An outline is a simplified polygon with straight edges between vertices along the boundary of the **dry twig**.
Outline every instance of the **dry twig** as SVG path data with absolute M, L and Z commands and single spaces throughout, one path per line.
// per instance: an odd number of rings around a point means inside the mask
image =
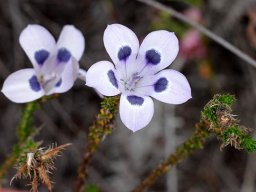
M 31 190 L 34 192 L 38 192 L 38 187 L 40 182 L 44 184 L 50 192 L 52 191 L 52 182 L 49 176 L 55 168 L 54 163 L 53 161 L 58 157 L 63 150 L 67 147 L 71 145 L 70 143 L 59 146 L 51 145 L 48 149 L 44 150 L 44 148 L 38 148 L 36 151 L 32 152 L 26 154 L 26 158 L 25 160 L 22 156 L 19 160 L 21 162 L 18 168 L 18 170 L 16 174 L 12 179 L 10 183 L 11 184 L 14 179 L 28 178 L 33 181 L 31 181 Z

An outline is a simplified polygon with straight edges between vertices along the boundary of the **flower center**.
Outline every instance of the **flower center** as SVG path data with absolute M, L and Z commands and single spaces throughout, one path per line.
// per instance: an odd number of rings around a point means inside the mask
M 45 91 L 46 93 L 50 91 L 53 87 L 55 87 L 59 80 L 58 75 L 57 77 L 56 73 L 52 73 L 48 75 L 40 75 L 38 79 L 39 81 L 39 82 Z
M 139 82 L 143 77 L 139 75 L 139 73 L 137 72 L 133 74 L 128 78 L 126 79 L 121 79 L 122 85 L 123 83 L 124 89 L 125 91 L 134 92 L 137 86 L 137 85 Z

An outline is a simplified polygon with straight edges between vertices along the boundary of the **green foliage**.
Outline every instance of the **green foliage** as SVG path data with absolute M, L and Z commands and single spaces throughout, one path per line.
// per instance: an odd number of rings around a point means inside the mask
M 28 137 L 27 139 L 22 146 L 15 145 L 14 150 L 13 150 L 17 157 L 17 160 L 18 164 L 24 163 L 25 162 L 27 158 L 26 156 L 22 156 L 21 154 L 27 154 L 27 153 L 36 151 L 36 150 L 41 144 L 41 142 L 35 142 L 33 138 L 32 137 Z
M 233 126 L 232 126 L 223 131 L 221 136 L 222 138 L 223 143 L 225 143 L 233 145 L 235 148 L 240 149 L 244 149 L 249 152 L 255 152 L 256 150 L 256 142 L 252 137 L 248 135 L 237 125 Z
M 235 99 L 234 95 L 226 94 L 222 95 L 219 95 L 215 98 L 214 99 L 215 101 L 213 102 L 216 102 L 220 104 L 225 104 L 229 106 L 233 105 L 233 103 L 234 103 L 236 99 Z
M 215 133 L 215 134 L 223 143 L 221 147 L 222 148 L 228 145 L 230 145 L 238 149 L 243 149 L 249 152 L 256 151 L 256 142 L 248 133 L 250 129 L 240 125 L 238 120 L 232 113 L 231 107 L 236 100 L 234 96 L 229 94 L 224 94 L 222 95 L 215 95 L 213 99 L 207 103 L 202 112 L 202 116 L 204 120 L 206 120 L 209 124 L 209 129 Z
M 78 176 L 76 188 L 76 191 L 81 191 L 84 186 L 84 182 L 87 176 L 88 169 L 88 165 L 95 152 L 96 152 L 99 147 L 100 143 L 104 140 L 106 136 L 112 133 L 113 127 L 113 123 L 114 117 L 118 110 L 119 101 L 120 97 L 118 96 L 114 96 L 116 97 L 104 97 L 103 101 L 101 103 L 101 108 L 93 124 L 90 126 L 87 141 L 88 143 L 85 148 L 83 158 L 79 167 L 78 172 Z M 92 191 L 96 189 L 92 188 L 91 190 L 87 189 L 86 191 Z
M 183 144 L 176 148 L 175 152 L 169 155 L 169 157 L 161 163 L 132 191 L 137 192 L 143 191 L 153 185 L 160 176 L 164 174 L 172 167 L 177 164 L 182 160 L 198 149 L 202 149 L 206 141 L 211 133 L 212 133 L 219 139 L 223 142 L 220 148 L 230 145 L 237 149 L 243 149 L 249 152 L 253 152 L 256 151 L 256 143 L 248 133 L 250 129 L 246 127 L 239 124 L 239 120 L 232 113 L 231 105 L 234 103 L 235 99 L 234 95 L 226 94 L 221 95 L 216 95 L 206 104 L 201 113 L 201 117 L 200 122 L 196 124 L 196 128 L 194 132 Z
M 206 107 L 203 111 L 202 113 L 203 115 L 204 116 L 210 121 L 215 123 L 217 121 L 216 114 L 216 106 L 214 107 Z
M 95 151 L 103 138 L 105 137 L 103 136 L 110 134 L 112 131 L 113 126 L 112 124 L 114 117 L 114 116 L 118 110 L 119 98 L 120 100 L 119 96 L 114 96 L 116 97 L 104 97 L 103 101 L 101 103 L 101 109 L 99 113 L 96 118 L 96 120 L 90 128 L 89 135 L 89 141 L 90 151 Z
M 175 34 L 179 35 L 177 36 L 182 36 L 189 28 L 188 26 L 183 23 L 180 22 L 174 19 L 167 13 L 162 11 L 161 13 L 160 11 L 159 17 L 153 21 L 152 25 L 152 29 L 150 30 L 156 30 L 165 29 L 171 31 L 175 31 Z
M 13 152 L 18 155 L 22 152 L 30 151 L 37 148 L 37 147 L 39 143 L 34 141 L 34 139 L 30 137 L 28 137 L 24 143 L 19 145 L 19 144 L 14 145 L 13 148 Z
M 20 123 L 18 127 L 17 128 L 17 134 L 19 142 L 18 144 L 13 147 L 13 152 L 16 157 L 17 155 L 18 161 L 19 163 L 23 162 L 27 158 L 25 157 L 20 156 L 20 154 L 24 154 L 30 151 L 33 151 L 38 147 L 39 143 L 34 141 L 32 135 L 35 131 L 32 124 L 33 122 L 33 114 L 36 109 L 37 111 L 38 106 L 39 106 L 37 102 L 36 101 L 34 102 L 28 103 L 25 107 L 24 111 L 23 111 Z
M 17 135 L 20 143 L 24 142 L 31 134 L 33 130 L 32 128 L 33 112 L 38 108 L 38 104 L 35 100 L 35 102 L 28 103 L 25 108 L 22 114 L 21 120 L 19 125 L 17 129 Z
M 243 138 L 242 143 L 241 141 L 241 146 L 246 150 L 249 152 L 255 152 L 256 150 L 256 141 L 254 140 L 253 139 L 251 136 L 245 135 Z
M 95 185 L 89 184 L 91 185 L 88 185 L 86 186 L 84 191 L 87 192 L 100 192 L 99 188 Z
M 225 111 L 230 112 L 231 108 L 231 106 L 234 102 L 235 101 L 235 97 L 232 95 L 228 94 L 225 94 L 221 95 L 215 95 L 212 100 L 211 100 L 207 103 L 202 111 L 202 117 L 206 119 L 212 123 L 216 125 L 218 118 L 217 110 L 218 111 Z
M 113 97 L 104 97 L 104 99 L 101 103 L 102 110 L 103 109 L 105 109 L 109 111 L 110 113 L 115 114 L 117 112 L 118 108 L 117 105 L 118 107 L 119 99 L 120 99 L 119 96 L 115 96 Z
M 229 139 L 231 135 L 235 135 L 240 138 L 241 138 L 245 135 L 244 134 L 240 128 L 238 127 L 240 126 L 235 125 L 237 126 L 232 126 L 223 131 L 221 135 L 223 142 L 225 142 Z
M 33 136 L 31 135 L 35 133 L 35 132 L 32 125 L 33 119 L 33 115 L 34 111 L 38 108 L 38 102 L 37 101 L 26 104 L 25 108 L 23 111 L 21 119 L 19 124 L 16 130 L 18 139 L 18 144 L 14 145 L 13 148 L 12 153 L 6 158 L 4 162 L 0 167 L 0 182 L 2 182 L 2 180 L 7 172 L 16 162 L 19 163 L 25 161 L 26 157 L 21 156 L 22 153 L 35 149 L 39 144 L 33 140 Z

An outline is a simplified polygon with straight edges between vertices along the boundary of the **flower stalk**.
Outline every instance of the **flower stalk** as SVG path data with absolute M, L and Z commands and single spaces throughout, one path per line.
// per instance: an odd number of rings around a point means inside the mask
M 106 136 L 112 133 L 114 116 L 117 113 L 118 109 L 119 98 L 120 97 L 117 96 L 113 97 L 105 97 L 101 104 L 101 108 L 94 122 L 89 129 L 88 138 L 88 142 L 84 150 L 82 160 L 78 169 L 78 175 L 76 184 L 75 189 L 75 191 L 79 192 L 83 191 L 84 187 L 85 179 L 87 178 L 88 170 L 88 166 L 90 162 L 91 159 L 99 147 L 100 143 L 104 140 Z

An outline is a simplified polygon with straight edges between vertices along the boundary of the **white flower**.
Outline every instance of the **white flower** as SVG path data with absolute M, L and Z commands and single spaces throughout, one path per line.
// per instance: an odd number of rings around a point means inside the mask
M 152 119 L 154 111 L 154 107 L 152 97 L 163 102 L 173 104 L 180 104 L 185 102 L 191 98 L 191 89 L 186 77 L 177 71 L 169 69 L 162 70 L 170 65 L 177 55 L 179 49 L 178 40 L 174 33 L 163 30 L 152 32 L 146 36 L 140 47 L 138 39 L 134 33 L 128 28 L 119 24 L 112 24 L 106 28 L 103 39 L 105 47 L 114 64 L 108 61 L 100 61 L 91 66 L 87 72 L 86 81 L 88 86 L 93 87 L 105 96 L 113 96 L 121 93 L 119 109 L 121 120 L 128 128 L 134 132 L 146 126 Z
M 20 33 L 19 41 L 21 46 L 29 58 L 34 68 L 23 69 L 13 73 L 7 77 L 3 85 L 2 91 L 5 95 L 7 97 L 14 102 L 21 103 L 29 102 L 37 99 L 45 95 L 49 95 L 55 93 L 62 93 L 68 91 L 73 85 L 76 79 L 83 71 L 80 73 L 78 61 L 79 61 L 83 53 L 85 45 L 85 41 L 81 32 L 72 25 L 68 25 L 64 26 L 57 43 L 51 34 L 43 27 L 39 25 L 29 25 Z

